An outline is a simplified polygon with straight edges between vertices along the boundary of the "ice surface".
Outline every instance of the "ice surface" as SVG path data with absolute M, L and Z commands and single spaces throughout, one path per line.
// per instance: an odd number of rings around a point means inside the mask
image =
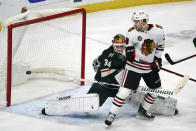
M 144 6 L 121 9 L 104 11 L 87 14 L 87 27 L 86 68 L 87 78 L 93 78 L 94 74 L 91 64 L 93 59 L 99 55 L 102 51 L 110 45 L 113 36 L 118 33 L 125 33 L 131 25 L 130 18 L 131 11 L 139 9 L 145 10 L 149 13 L 150 19 L 149 23 L 161 24 L 164 28 L 166 36 L 166 48 L 164 53 L 169 53 L 174 60 L 178 60 L 196 53 L 196 50 L 192 42 L 193 35 L 196 35 L 196 1 L 186 2 Z M 64 116 L 44 116 L 40 114 L 40 112 L 44 104 L 44 100 L 47 96 L 35 99 L 24 102 L 20 104 L 16 104 L 9 108 L 1 109 L 0 114 L 0 131 L 58 131 L 62 130 L 77 131 L 100 131 L 105 130 L 104 121 L 111 105 L 111 99 L 108 99 L 101 109 L 97 112 L 87 114 L 83 113 L 72 114 Z M 185 88 L 176 97 L 178 100 L 178 104 L 179 114 L 176 116 L 157 116 L 153 122 L 143 121 L 135 119 L 135 114 L 138 107 L 131 107 L 127 105 L 123 106 L 122 110 L 115 120 L 110 130 L 115 131 L 131 131 L 177 131 L 196 131 L 196 94 L 196 82 L 189 81 Z M 196 72 L 195 68 L 196 64 L 196 57 L 175 65 L 169 65 L 163 57 L 163 67 L 172 70 L 181 74 L 189 74 L 191 78 L 196 78 Z M 169 89 L 173 89 L 181 78 L 175 75 L 162 71 L 160 72 L 163 88 Z M 67 86 L 69 91 L 65 91 L 62 87 L 56 92 L 61 92 L 60 95 L 79 94 L 86 93 L 89 87 L 89 85 L 82 88 L 78 88 L 74 87 L 74 89 L 70 90 L 71 86 Z M 44 83 L 44 91 L 41 93 L 51 94 L 47 92 L 47 83 Z M 35 90 L 33 86 L 29 86 L 27 91 Z M 28 91 L 27 95 L 31 95 Z M 63 87 L 63 84 L 58 85 Z M 142 81 L 141 84 L 145 84 Z

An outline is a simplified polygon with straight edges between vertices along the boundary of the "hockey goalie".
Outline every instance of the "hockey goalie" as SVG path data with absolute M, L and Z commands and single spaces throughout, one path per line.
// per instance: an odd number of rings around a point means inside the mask
M 46 100 L 45 106 L 42 110 L 42 114 L 47 115 L 64 115 L 72 113 L 81 112 L 87 112 L 98 111 L 100 107 L 104 104 L 108 97 L 114 97 L 118 91 L 119 87 L 119 78 L 124 68 L 126 63 L 126 59 L 124 55 L 124 51 L 126 43 L 126 38 L 123 34 L 118 34 L 113 37 L 112 44 L 108 49 L 104 50 L 100 56 L 93 61 L 93 67 L 96 72 L 95 78 L 96 82 L 94 82 L 87 93 L 88 94 L 71 96 L 58 97 L 54 99 L 50 99 Z M 162 89 L 158 90 L 147 90 L 150 89 L 146 87 L 138 88 L 138 90 L 131 93 L 127 98 L 125 102 L 131 106 L 134 105 L 139 106 L 143 99 L 145 94 L 151 91 L 151 93 L 156 93 L 160 95 L 150 110 L 153 113 L 164 115 L 174 115 L 178 113 L 177 106 L 177 99 L 169 97 L 175 93 L 179 92 L 179 91 L 186 83 L 189 77 L 186 77 L 186 80 L 182 82 L 177 86 L 176 91 L 172 91 L 168 92 Z
M 82 112 L 89 112 L 98 111 L 100 107 L 100 99 L 99 94 L 94 93 L 92 94 L 80 95 L 76 96 L 72 96 L 58 97 L 55 99 L 50 99 L 46 100 L 45 106 L 42 110 L 42 114 L 47 115 L 66 115 L 71 113 Z M 177 104 L 177 100 L 178 99 L 159 96 L 158 97 L 156 101 L 152 107 L 151 106 L 150 112 L 156 114 L 170 116 L 175 115 L 178 113 Z M 137 92 L 130 94 L 125 103 L 130 105 L 131 106 L 139 106 L 140 102 L 142 101 L 145 94 L 141 92 L 137 91 Z

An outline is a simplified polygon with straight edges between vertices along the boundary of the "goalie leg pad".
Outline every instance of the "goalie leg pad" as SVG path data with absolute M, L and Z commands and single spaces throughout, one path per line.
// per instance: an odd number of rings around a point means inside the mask
M 45 113 L 49 115 L 65 115 L 70 113 L 79 112 L 84 112 L 97 111 L 99 108 L 99 95 L 95 93 L 96 94 L 88 94 L 77 96 L 64 97 L 64 99 L 59 99 L 47 100 L 45 106 Z
M 177 108 L 177 99 L 173 98 L 164 97 L 158 96 L 155 102 L 151 107 L 149 110 L 152 114 L 153 113 L 161 115 L 165 115 L 168 116 L 175 115 L 175 112 Z M 135 92 L 137 93 L 132 93 L 129 97 L 129 102 L 128 104 L 132 105 L 137 106 L 143 101 L 144 97 L 144 93 L 140 92 Z
M 156 101 L 155 102 L 152 106 L 149 111 L 153 113 L 163 115 L 167 115 L 172 116 L 170 115 L 175 115 L 175 111 L 177 107 L 176 108 L 177 104 L 177 99 L 173 98 L 171 98 L 159 97 L 161 96 L 157 97 Z

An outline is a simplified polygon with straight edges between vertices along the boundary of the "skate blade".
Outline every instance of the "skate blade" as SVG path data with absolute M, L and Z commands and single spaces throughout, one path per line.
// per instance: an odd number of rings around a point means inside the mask
M 105 123 L 105 129 L 107 129 L 111 128 L 111 125 L 106 125 Z

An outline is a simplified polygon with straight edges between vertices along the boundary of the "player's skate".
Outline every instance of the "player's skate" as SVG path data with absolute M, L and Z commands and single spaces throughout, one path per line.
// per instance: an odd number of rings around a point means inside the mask
M 110 112 L 109 113 L 105 121 L 106 126 L 111 126 L 112 123 L 116 115 L 117 114 L 114 114 Z
M 147 120 L 154 120 L 155 116 L 149 112 L 146 111 L 148 110 L 146 110 L 140 105 L 138 112 L 136 116 L 136 119 Z

